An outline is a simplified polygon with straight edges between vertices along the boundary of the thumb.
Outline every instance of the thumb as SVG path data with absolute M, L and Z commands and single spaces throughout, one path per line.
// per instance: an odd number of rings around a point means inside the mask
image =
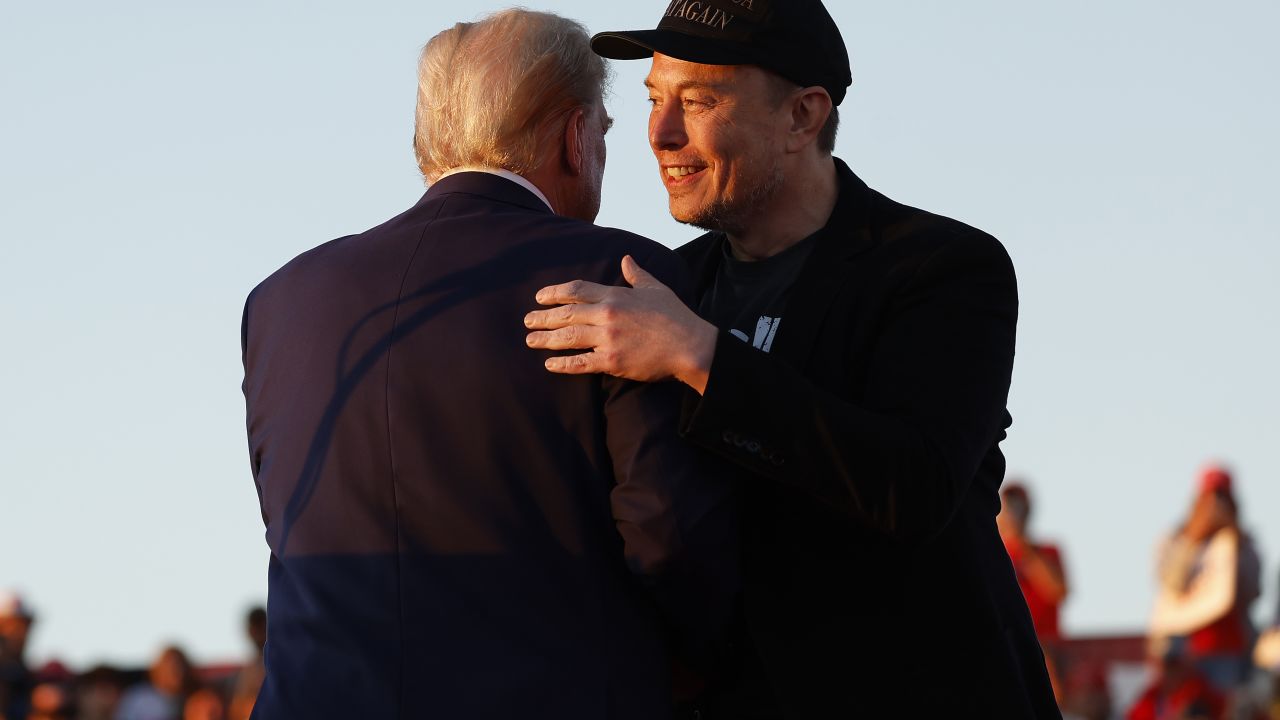
M 631 256 L 628 255 L 623 258 L 621 267 L 624 278 L 633 288 L 665 288 L 666 286 L 649 273 L 639 266 Z

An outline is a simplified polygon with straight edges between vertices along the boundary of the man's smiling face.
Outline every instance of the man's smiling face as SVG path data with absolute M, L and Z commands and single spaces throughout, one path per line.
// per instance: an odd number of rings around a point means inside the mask
M 650 100 L 649 139 L 669 195 L 671 213 L 676 221 L 739 235 L 770 200 L 783 182 L 781 163 L 788 121 L 779 97 L 777 78 L 754 66 L 721 66 L 692 63 L 655 53 L 650 74 L 646 80 Z

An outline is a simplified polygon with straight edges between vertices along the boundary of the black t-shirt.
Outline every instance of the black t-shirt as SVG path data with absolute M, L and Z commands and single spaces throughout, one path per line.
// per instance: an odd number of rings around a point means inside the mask
M 727 241 L 723 243 L 724 254 L 715 278 L 699 303 L 698 312 L 701 317 L 759 350 L 769 352 L 780 324 L 791 289 L 815 243 L 816 233 L 772 257 L 756 261 L 744 261 L 733 258 Z

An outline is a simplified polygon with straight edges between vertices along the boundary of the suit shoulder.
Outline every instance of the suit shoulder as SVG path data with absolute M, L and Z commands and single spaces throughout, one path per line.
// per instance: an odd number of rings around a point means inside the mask
M 317 275 L 323 275 L 332 266 L 342 264 L 334 260 L 358 235 L 348 235 L 327 242 L 305 251 L 294 257 L 257 284 L 248 296 L 251 301 L 258 296 L 269 295 L 278 289 L 286 288 L 296 283 L 305 281 Z
M 640 255 L 674 255 L 673 250 L 649 238 L 626 230 L 583 223 L 594 236 L 594 240 L 607 243 L 612 247 L 638 257 Z
M 966 258 L 970 260 L 1004 265 L 1012 269 L 1012 262 L 1005 246 L 991 234 L 955 219 L 896 202 L 877 192 L 872 190 L 873 231 L 879 238 L 881 246 L 895 254 L 912 254 L 924 259 Z
M 447 197 L 433 199 L 425 197 L 412 207 L 376 225 L 357 233 L 349 234 L 320 244 L 297 255 L 266 278 L 255 288 L 251 295 L 279 288 L 323 282 L 333 283 L 352 279 L 351 268 L 374 262 L 385 255 L 386 249 L 398 246 L 403 239 L 417 237 L 425 221 L 433 216 L 448 201 Z
M 637 263 L 667 285 L 682 285 L 687 281 L 683 262 L 674 250 L 646 237 L 621 229 L 587 224 L 592 234 L 591 242 L 599 244 L 609 253 L 620 259 L 626 255 L 631 255 Z

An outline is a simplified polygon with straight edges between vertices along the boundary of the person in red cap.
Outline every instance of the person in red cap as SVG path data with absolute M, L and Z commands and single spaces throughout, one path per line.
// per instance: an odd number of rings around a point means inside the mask
M 1248 615 L 1249 605 L 1258 597 L 1260 564 L 1251 539 L 1240 527 L 1238 505 L 1230 472 L 1216 464 L 1203 470 L 1188 518 L 1161 544 L 1157 564 L 1158 593 L 1150 629 L 1153 639 L 1187 636 L 1187 656 L 1215 687 L 1229 696 L 1245 682 L 1253 630 Z

